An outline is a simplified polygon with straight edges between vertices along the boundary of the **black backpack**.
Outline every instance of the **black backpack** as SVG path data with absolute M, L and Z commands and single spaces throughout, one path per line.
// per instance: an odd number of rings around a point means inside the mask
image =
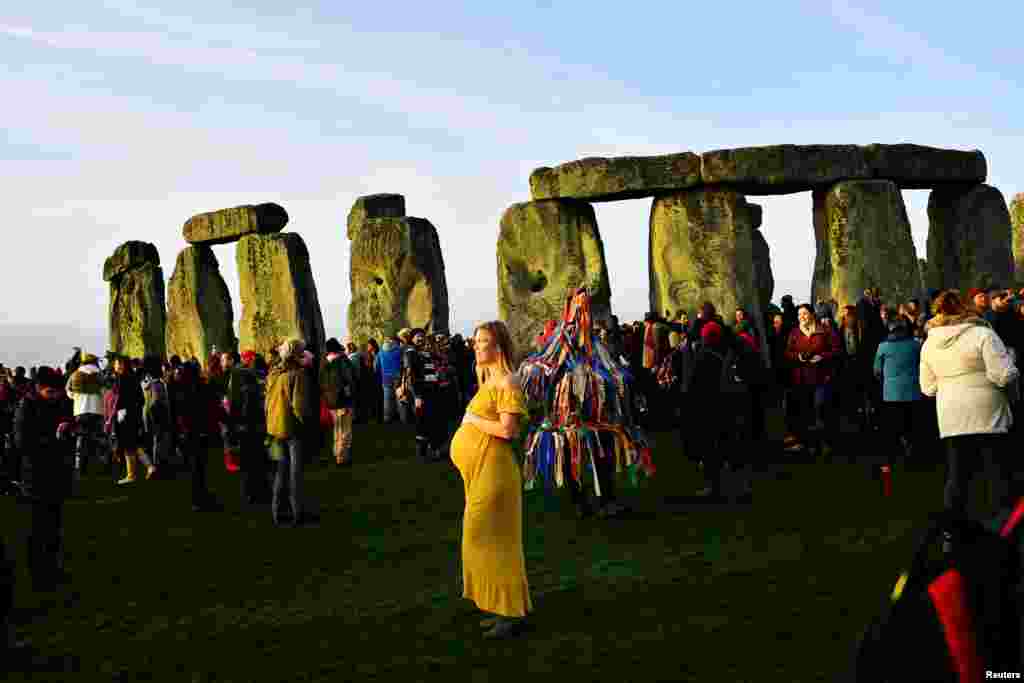
M 999 515 L 990 526 L 943 512 L 935 517 L 919 538 L 909 569 L 901 573 L 878 615 L 861 636 L 855 650 L 851 681 L 857 682 L 926 681 L 937 683 L 974 683 L 986 680 L 985 672 L 1020 672 L 1022 668 L 1022 622 L 1024 618 L 1021 545 L 1024 522 L 1024 497 L 1012 512 Z M 948 553 L 938 550 L 941 540 L 952 546 Z

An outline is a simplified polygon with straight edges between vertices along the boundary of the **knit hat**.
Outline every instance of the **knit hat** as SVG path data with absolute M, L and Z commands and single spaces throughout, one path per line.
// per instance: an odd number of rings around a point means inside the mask
M 968 293 L 968 298 L 967 296 L 968 301 L 972 301 L 978 294 L 984 294 L 985 290 L 978 288 L 971 288 Z
M 252 350 L 246 350 L 241 353 L 241 358 L 243 363 L 247 366 L 252 364 L 256 357 L 256 352 Z
M 700 333 L 702 341 L 709 346 L 715 346 L 721 341 L 722 335 L 722 327 L 716 322 L 712 321 L 704 324 L 701 328 Z
M 81 365 L 98 365 L 98 358 L 95 354 L 82 352 Z
M 343 350 L 341 345 L 336 338 L 332 338 L 327 340 L 324 349 L 326 353 L 342 353 Z
M 425 331 L 421 328 L 416 327 L 418 328 L 413 328 L 410 332 L 410 336 L 412 337 L 416 337 L 416 336 L 421 334 L 425 335 Z

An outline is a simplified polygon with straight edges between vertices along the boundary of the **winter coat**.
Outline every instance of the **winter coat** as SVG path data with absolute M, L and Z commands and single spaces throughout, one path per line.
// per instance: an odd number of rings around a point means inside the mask
M 14 439 L 15 447 L 22 458 L 22 479 L 30 497 L 41 502 L 60 503 L 70 494 L 73 459 L 73 440 L 67 436 L 62 439 L 57 439 L 57 430 L 62 423 L 72 423 L 72 402 L 65 398 L 50 400 L 29 396 L 19 400 L 14 419 Z
M 322 400 L 326 403 L 327 407 L 332 410 L 352 408 L 356 393 L 355 373 L 348 358 L 345 354 L 340 353 L 336 354 L 329 354 L 321 363 L 319 374 L 319 381 Z
M 94 365 L 83 365 L 71 374 L 66 384 L 65 389 L 68 395 L 73 401 L 73 413 L 75 417 L 86 414 L 104 415 L 103 394 L 103 389 L 98 367 Z
M 883 402 L 907 402 L 920 399 L 920 368 L 921 346 L 914 337 L 907 335 L 892 335 L 879 346 L 873 362 L 873 373 L 883 380 Z
M 374 369 L 376 375 L 383 387 L 391 384 L 400 377 L 402 366 L 402 349 L 398 345 L 391 342 L 385 342 L 382 351 L 376 356 Z
M 1014 420 L 1004 388 L 1018 377 L 1018 371 L 999 336 L 980 320 L 960 317 L 946 320 L 938 316 L 929 321 L 928 336 L 921 350 L 920 371 L 921 390 L 927 396 L 935 396 L 941 438 L 971 434 L 1006 433 Z
M 308 405 L 306 370 L 292 359 L 275 366 L 268 375 L 266 400 L 267 432 L 272 437 L 283 440 L 301 436 L 300 429 L 313 418 L 313 406 Z
M 821 326 L 816 325 L 813 332 L 810 336 L 805 335 L 798 326 L 790 332 L 786 346 L 785 359 L 792 369 L 790 374 L 792 386 L 820 386 L 826 384 L 831 380 L 834 370 L 834 362 L 838 353 L 838 334 L 826 332 Z M 812 363 L 798 359 L 801 352 L 809 357 L 820 354 L 821 360 L 817 363 Z

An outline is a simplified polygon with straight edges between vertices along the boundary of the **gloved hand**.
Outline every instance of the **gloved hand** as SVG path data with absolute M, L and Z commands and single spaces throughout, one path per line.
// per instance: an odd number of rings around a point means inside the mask
M 123 423 L 126 418 L 127 410 L 125 409 L 119 409 L 116 414 L 118 423 Z

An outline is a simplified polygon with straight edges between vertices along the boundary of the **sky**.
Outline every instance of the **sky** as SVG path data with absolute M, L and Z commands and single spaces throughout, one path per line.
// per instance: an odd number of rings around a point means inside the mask
M 1019 86 L 1024 47 L 1019 38 L 1024 4 L 1007 2 L 986 8 L 918 2 L 626 3 L 547 1 L 504 3 L 284 3 L 263 1 L 80 2 L 3 4 L 0 10 L 0 84 L 3 94 L 0 158 L 5 227 L 0 283 L 0 363 L 32 365 L 64 359 L 73 344 L 105 351 L 108 286 L 101 278 L 104 259 L 126 240 L 155 243 L 167 280 L 185 243 L 180 228 L 191 215 L 221 208 L 272 201 L 283 205 L 308 246 L 328 336 L 344 336 L 350 291 L 346 215 L 357 196 L 383 192 L 405 194 L 408 215 L 427 217 L 437 228 L 447 271 L 452 331 L 469 331 L 474 322 L 497 317 L 495 247 L 501 213 L 511 204 L 528 200 L 530 171 L 587 156 L 650 155 L 766 144 L 860 144 L 905 142 L 985 152 L 990 182 L 1008 198 L 1024 189 L 1024 92 Z M 648 200 L 595 204 L 611 279 L 613 311 L 623 320 L 639 318 L 647 309 Z M 814 259 L 810 193 L 750 200 L 762 204 L 778 297 L 787 292 L 806 298 Z M 927 191 L 904 192 L 919 257 L 925 257 Z M 235 304 L 236 325 L 241 314 L 233 245 L 214 247 Z

